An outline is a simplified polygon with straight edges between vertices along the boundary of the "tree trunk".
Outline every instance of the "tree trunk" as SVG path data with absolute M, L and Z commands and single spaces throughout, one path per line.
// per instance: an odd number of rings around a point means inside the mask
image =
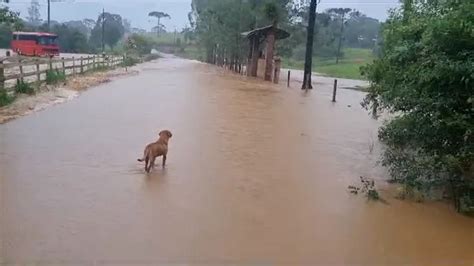
M 273 26 L 275 27 L 269 31 L 269 32 L 267 36 L 266 57 L 266 65 L 264 78 L 267 82 L 272 80 L 273 60 L 274 55 L 275 37 L 275 33 L 274 29 L 277 26 Z
M 157 36 L 159 36 L 160 26 L 160 19 L 158 16 L 157 21 L 158 24 L 157 25 Z
M 302 89 L 312 89 L 311 74 L 312 76 L 312 65 L 313 49 L 314 33 L 316 14 L 317 0 L 311 0 L 309 14 L 309 21 L 307 30 L 307 34 L 306 53 L 305 58 L 304 73 Z
M 343 33 L 344 27 L 344 19 L 345 15 L 343 12 L 341 19 L 342 20 L 341 23 L 340 35 L 339 40 L 337 53 L 336 58 L 336 64 L 338 64 L 340 56 L 340 52 L 342 44 Z

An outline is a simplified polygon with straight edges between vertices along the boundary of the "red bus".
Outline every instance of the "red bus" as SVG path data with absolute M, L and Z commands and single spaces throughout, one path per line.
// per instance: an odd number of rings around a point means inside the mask
M 54 34 L 41 32 L 13 32 L 12 34 L 11 49 L 15 52 L 20 55 L 33 56 L 50 56 L 59 55 L 58 36 Z

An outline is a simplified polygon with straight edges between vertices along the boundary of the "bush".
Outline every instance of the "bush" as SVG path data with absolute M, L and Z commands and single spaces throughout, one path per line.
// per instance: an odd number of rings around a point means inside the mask
M 46 73 L 46 83 L 49 84 L 56 84 L 62 81 L 66 81 L 66 77 L 63 72 L 56 69 L 57 70 L 48 70 Z
M 400 9 L 394 11 L 384 25 L 381 57 L 362 71 L 371 83 L 369 93 L 363 103 L 366 108 L 375 112 L 385 110 L 394 114 L 393 118 L 380 129 L 379 137 L 386 146 L 382 161 L 389 169 L 392 178 L 401 184 L 429 194 L 434 188 L 451 191 L 458 211 L 470 211 L 474 201 L 474 124 L 472 118 L 474 114 L 473 82 L 474 64 L 474 55 L 472 33 L 472 21 L 474 21 L 474 3 L 470 1 L 434 1 L 410 0 Z
M 9 96 L 5 89 L 0 89 L 0 107 L 7 105 L 13 102 L 14 101 L 14 97 L 13 96 Z
M 138 55 L 142 55 L 149 54 L 151 51 L 153 44 L 153 40 L 148 37 L 141 35 L 137 34 L 133 34 L 128 38 L 127 42 L 126 49 L 128 53 L 137 53 Z
M 361 176 L 360 181 L 362 186 L 361 187 L 352 185 L 348 187 L 349 191 L 353 194 L 357 194 L 361 193 L 365 195 L 369 200 L 379 200 L 380 198 L 379 194 L 375 186 L 375 182 L 373 179 L 369 179 Z
M 122 61 L 122 66 L 126 67 L 133 66 L 139 63 L 140 63 L 140 61 L 137 57 L 131 56 L 126 56 L 123 62 Z
M 24 82 L 19 79 L 17 79 L 17 82 L 15 86 L 15 91 L 16 93 L 27 94 L 31 95 L 34 94 L 34 90 L 29 84 Z

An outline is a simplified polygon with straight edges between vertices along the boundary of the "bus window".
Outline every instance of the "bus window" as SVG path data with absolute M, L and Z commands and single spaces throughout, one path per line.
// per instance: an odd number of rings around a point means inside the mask
M 40 36 L 39 39 L 39 44 L 44 45 L 56 45 L 57 43 L 57 37 L 55 36 Z
M 37 41 L 37 36 L 35 35 L 28 35 L 24 34 L 26 35 L 19 35 L 19 39 L 18 37 L 19 40 L 30 41 Z

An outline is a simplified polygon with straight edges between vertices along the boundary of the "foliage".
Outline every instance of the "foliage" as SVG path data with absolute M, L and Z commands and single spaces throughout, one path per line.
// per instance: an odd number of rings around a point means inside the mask
M 191 28 L 183 30 L 186 41 L 191 34 L 199 48 L 206 53 L 208 62 L 212 61 L 219 57 L 236 57 L 238 61 L 245 61 L 248 54 L 248 41 L 240 37 L 240 33 L 271 24 L 277 19 L 279 27 L 287 31 L 291 34 L 290 38 L 277 41 L 276 54 L 289 60 L 304 60 L 306 38 L 309 13 L 308 1 L 270 0 L 254 0 L 244 1 L 222 0 L 194 0 L 192 5 L 193 9 L 189 16 Z M 336 57 L 341 28 L 341 22 L 336 10 L 329 10 L 316 15 L 315 37 L 313 44 L 313 54 L 317 57 L 324 57 L 331 58 Z M 376 19 L 369 18 L 359 12 L 355 11 L 347 15 L 342 41 L 344 47 L 364 48 L 373 49 L 379 32 L 380 24 Z M 347 13 L 347 8 L 342 10 Z
M 381 58 L 365 68 L 363 72 L 371 83 L 369 93 L 362 105 L 374 111 L 388 110 L 394 117 L 380 129 L 379 137 L 387 146 L 381 162 L 387 166 L 393 179 L 421 191 L 429 191 L 434 187 L 451 189 L 458 206 L 461 198 L 467 197 L 473 202 L 472 184 L 474 180 L 474 143 L 473 139 L 474 125 L 474 99 L 473 95 L 474 67 L 474 3 L 470 1 L 428 1 L 416 0 L 406 3 L 403 7 L 394 11 L 384 26 Z
M 89 44 L 88 43 L 87 36 L 79 31 L 77 28 L 69 27 L 65 24 L 60 24 L 58 25 L 54 25 L 51 30 L 52 32 L 56 33 L 59 37 L 58 39 L 61 52 L 76 53 L 85 53 L 90 52 Z
M 138 55 L 142 55 L 149 54 L 153 46 L 153 42 L 152 39 L 146 36 L 139 34 L 134 34 L 130 35 L 127 41 L 126 50 L 129 53 L 137 53 Z
M 27 83 L 19 79 L 17 79 L 17 82 L 15 86 L 15 91 L 16 93 L 27 94 L 31 95 L 35 93 L 34 89 Z
M 20 30 L 23 26 L 22 20 L 19 17 L 19 13 L 12 11 L 7 7 L 1 7 L 0 5 L 0 25 L 5 25 L 9 27 L 14 30 Z
M 157 26 L 154 27 L 155 32 L 159 35 L 159 33 L 164 32 L 165 32 L 165 28 L 164 25 L 161 24 L 160 21 L 163 18 L 171 18 L 169 14 L 159 11 L 153 11 L 149 13 L 148 16 L 155 17 L 157 20 Z
M 46 83 L 49 84 L 56 84 L 58 83 L 66 80 L 66 77 L 63 72 L 57 69 L 55 70 L 47 70 L 46 75 Z
M 13 102 L 15 98 L 12 96 L 8 95 L 7 91 L 4 89 L 0 89 L 0 107 L 5 106 Z
M 139 63 L 140 63 L 140 59 L 138 57 L 131 55 L 125 57 L 123 63 L 122 61 L 122 66 L 124 67 L 128 67 L 133 66 Z
M 100 14 L 98 18 L 94 28 L 93 28 L 91 33 L 90 42 L 92 46 L 97 48 L 101 46 L 102 42 L 102 24 L 104 24 L 104 43 L 110 47 L 113 48 L 123 36 L 125 32 L 125 30 L 121 16 L 117 14 L 113 14 L 105 12 L 104 14 Z
M 372 179 L 367 178 L 362 176 L 360 176 L 361 187 L 352 185 L 348 187 L 350 193 L 354 194 L 358 195 L 357 194 L 361 193 L 365 195 L 369 200 L 379 200 L 380 198 L 379 194 L 375 186 L 375 181 Z

